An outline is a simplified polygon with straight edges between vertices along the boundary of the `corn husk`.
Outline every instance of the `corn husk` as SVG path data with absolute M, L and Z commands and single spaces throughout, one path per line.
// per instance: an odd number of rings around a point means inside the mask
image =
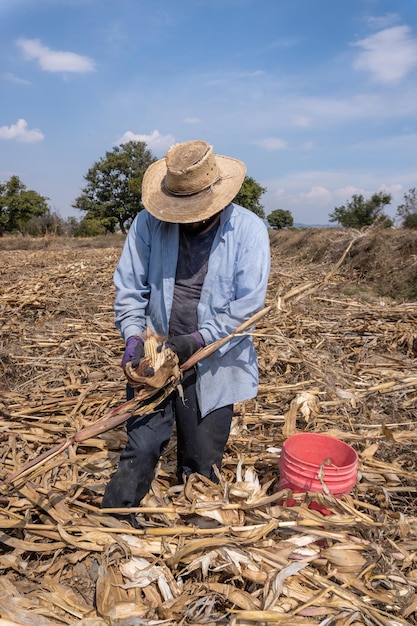
M 144 389 L 149 388 L 160 389 L 173 381 L 179 380 L 180 376 L 180 372 L 177 355 L 169 348 L 161 338 L 151 333 L 148 327 L 144 344 L 144 355 L 136 369 L 129 360 L 124 369 L 127 380 L 132 387 Z

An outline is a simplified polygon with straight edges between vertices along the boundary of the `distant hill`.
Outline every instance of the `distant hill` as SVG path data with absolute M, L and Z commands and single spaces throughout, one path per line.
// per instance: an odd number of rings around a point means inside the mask
M 330 224 L 308 224 L 298 223 L 294 223 L 294 228 L 331 228 L 335 227 L 334 225 Z
M 277 254 L 312 263 L 335 264 L 340 260 L 352 241 L 353 243 L 341 266 L 339 271 L 345 271 L 352 282 L 358 284 L 363 282 L 371 286 L 378 295 L 392 298 L 398 301 L 417 301 L 417 230 L 385 228 L 370 230 L 359 234 L 356 230 L 338 227 L 314 227 L 310 225 L 298 228 L 270 230 L 271 249 Z

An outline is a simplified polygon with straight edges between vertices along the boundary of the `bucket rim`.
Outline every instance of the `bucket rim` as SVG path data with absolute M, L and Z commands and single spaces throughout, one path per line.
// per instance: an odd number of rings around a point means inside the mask
M 320 433 L 296 433 L 287 438 L 283 443 L 282 448 L 282 455 L 290 455 L 297 459 L 297 463 L 299 461 L 309 464 L 312 462 L 302 458 L 302 454 L 299 458 L 295 456 L 293 448 L 297 441 L 304 439 L 307 441 L 320 440 L 327 443 L 329 442 L 336 443 L 340 450 L 344 450 L 351 457 L 346 467 L 353 465 L 357 465 L 358 463 L 359 456 L 356 450 L 349 444 L 341 439 L 333 436 Z

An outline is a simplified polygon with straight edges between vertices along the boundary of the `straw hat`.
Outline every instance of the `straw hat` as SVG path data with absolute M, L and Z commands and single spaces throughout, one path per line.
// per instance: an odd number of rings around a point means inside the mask
M 191 223 L 205 220 L 226 207 L 239 192 L 245 176 L 246 168 L 243 162 L 229 157 L 215 155 L 212 146 L 200 139 L 174 145 L 168 151 L 166 157 L 155 162 L 148 167 L 144 175 L 142 185 L 142 201 L 146 209 L 155 217 L 163 221 L 177 223 Z

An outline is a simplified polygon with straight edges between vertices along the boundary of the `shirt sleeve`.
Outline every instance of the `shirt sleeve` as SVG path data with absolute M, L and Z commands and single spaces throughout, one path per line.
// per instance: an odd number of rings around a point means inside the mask
M 150 289 L 148 282 L 148 272 L 150 253 L 150 234 L 149 225 L 145 211 L 141 211 L 134 220 L 129 230 L 118 265 L 114 274 L 114 283 L 116 291 L 114 308 L 115 312 L 115 325 L 126 342 L 131 335 L 142 335 L 146 329 L 146 311 L 149 299 Z

